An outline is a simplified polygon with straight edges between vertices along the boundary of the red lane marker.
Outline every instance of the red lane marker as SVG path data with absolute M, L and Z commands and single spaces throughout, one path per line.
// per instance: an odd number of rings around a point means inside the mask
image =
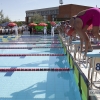
M 0 54 L 0 56 L 64 56 L 66 54 Z
M 0 68 L 0 72 L 4 72 L 15 71 L 69 71 L 74 69 L 66 68 L 9 68 L 11 69 L 7 68 Z
M 0 49 L 26 49 L 39 48 L 64 48 L 62 47 L 0 47 Z

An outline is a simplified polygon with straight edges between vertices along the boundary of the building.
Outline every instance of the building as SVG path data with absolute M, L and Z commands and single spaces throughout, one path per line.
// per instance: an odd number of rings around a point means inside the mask
M 40 9 L 30 10 L 26 11 L 26 22 L 30 22 L 31 18 L 34 14 L 35 13 L 37 13 L 43 16 L 44 18 L 44 20 L 49 20 L 47 21 L 54 20 L 54 18 L 57 18 L 57 16 L 59 13 L 59 7 L 51 7 L 53 8 L 48 8 Z
M 74 15 L 75 15 L 79 12 L 86 9 L 90 8 L 92 7 L 86 6 L 73 4 L 70 4 L 66 5 L 61 5 L 57 7 L 45 8 L 41 9 L 29 10 L 26 11 L 26 19 L 25 17 L 26 23 L 29 23 L 31 21 L 31 17 L 35 14 L 33 13 L 37 13 L 43 16 L 45 18 L 43 19 L 49 21 L 53 21 L 57 20 L 55 21 L 61 20 L 59 21 L 64 20 L 68 20 L 69 19 Z

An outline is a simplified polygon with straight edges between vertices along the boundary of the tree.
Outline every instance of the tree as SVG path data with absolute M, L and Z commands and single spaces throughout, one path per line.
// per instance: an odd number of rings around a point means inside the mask
M 38 22 L 36 23 L 43 21 L 43 18 L 40 14 L 36 13 L 32 16 L 34 17 L 31 17 L 31 22 Z
M 23 22 L 19 21 L 14 21 L 14 24 L 15 22 L 18 26 L 22 26 L 23 24 Z
M 3 23 L 11 21 L 10 20 L 8 16 L 4 17 L 3 10 L 1 10 L 0 13 L 0 23 Z
M 2 23 L 9 22 L 11 21 L 7 15 L 2 21 Z
M 0 13 L 0 23 L 2 23 L 2 21 L 4 18 L 3 10 L 1 10 Z

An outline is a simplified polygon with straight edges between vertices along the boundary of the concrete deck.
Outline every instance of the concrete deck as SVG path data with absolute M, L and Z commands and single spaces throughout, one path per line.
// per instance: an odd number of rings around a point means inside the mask
M 88 80 L 88 76 L 89 64 L 91 62 L 89 62 L 87 67 L 86 63 L 86 60 L 83 60 L 83 54 L 81 52 L 81 57 L 80 61 L 76 60 L 78 59 L 78 53 L 76 53 L 76 58 L 77 59 L 74 61 L 78 63 L 80 68 L 87 78 Z M 60 35 L 59 35 L 63 43 L 67 48 L 68 44 L 67 42 L 68 42 L 65 38 Z M 100 82 L 100 73 L 98 74 L 97 75 L 97 80 L 99 80 Z M 100 93 L 99 95 L 95 95 L 97 98 L 97 100 L 100 100 Z M 93 46 L 94 49 L 99 49 L 100 51 L 100 48 L 94 45 Z M 93 86 L 92 85 L 92 89 L 96 89 L 100 91 L 100 89 L 98 89 Z M 74 59 L 74 52 L 70 52 L 73 57 Z M 93 80 L 94 80 L 96 72 L 95 74 L 94 72 Z M 98 85 L 100 88 L 100 83 Z M 70 46 L 69 49 L 71 49 Z M 92 100 L 94 100 L 93 98 Z M 90 80 L 89 81 L 90 83 Z

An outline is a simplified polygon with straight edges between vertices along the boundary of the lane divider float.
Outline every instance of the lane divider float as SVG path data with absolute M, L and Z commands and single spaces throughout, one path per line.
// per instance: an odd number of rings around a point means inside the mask
M 65 54 L 0 54 L 0 56 L 9 56 L 7 57 L 12 56 L 65 56 Z
M 58 46 L 54 47 L 56 46 L 52 47 L 54 46 L 48 47 L 41 46 L 37 47 L 0 47 L 0 49 L 26 49 L 39 48 L 64 48 L 62 47 L 56 47 Z
M 74 69 L 66 68 L 0 68 L 0 72 L 5 72 L 18 71 L 69 71 Z
M 45 43 L 41 42 L 43 43 L 35 42 L 5 42 L 1 43 L 0 41 L 0 45 L 5 44 L 60 44 L 60 42 L 55 42 L 57 43 L 53 42 L 55 43 L 49 42 L 43 42 Z

